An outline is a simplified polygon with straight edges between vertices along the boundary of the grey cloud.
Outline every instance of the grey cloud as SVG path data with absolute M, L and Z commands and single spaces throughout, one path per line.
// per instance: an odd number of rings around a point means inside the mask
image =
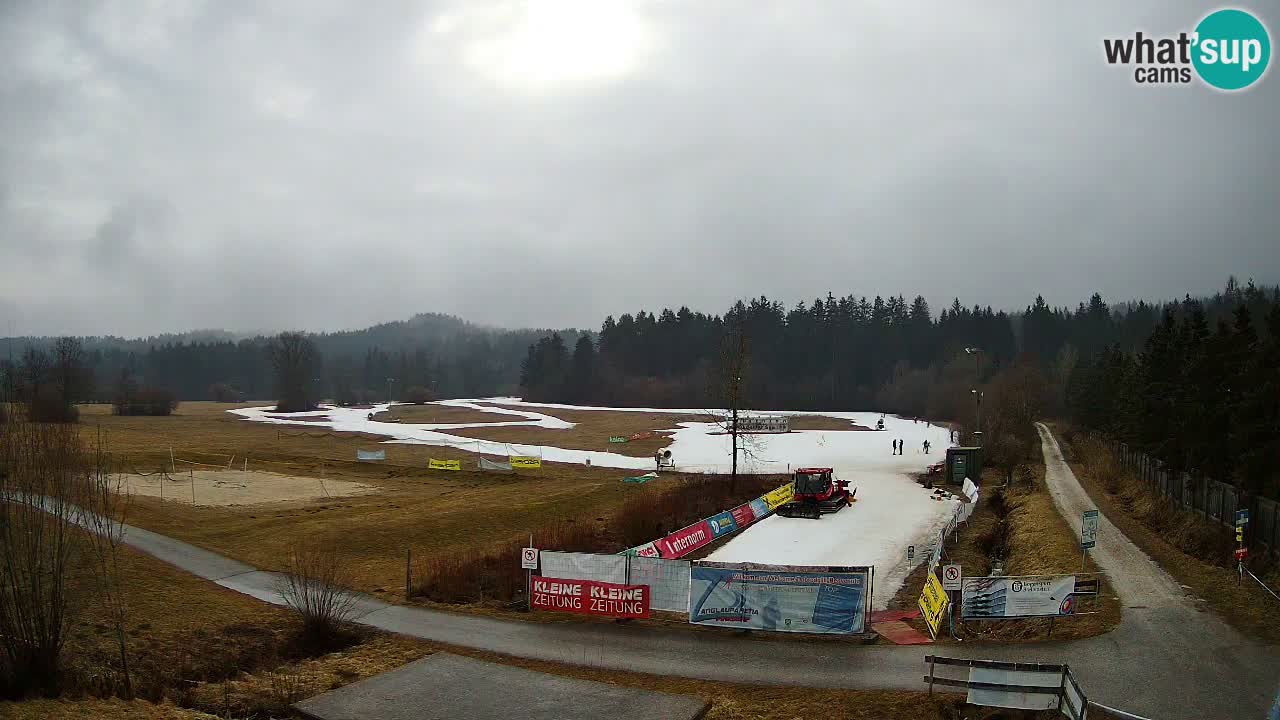
M 433 310 L 491 324 L 595 326 L 605 314 L 685 304 L 717 313 L 737 297 L 764 293 L 789 303 L 833 292 L 924 294 L 936 308 L 952 298 L 1016 309 L 1042 291 L 1052 303 L 1074 303 L 1096 289 L 1115 300 L 1212 290 L 1230 273 L 1274 281 L 1279 274 L 1276 148 L 1269 139 L 1278 104 L 1275 73 L 1246 94 L 1224 95 L 1198 87 L 1143 88 L 1102 60 L 1102 37 L 1183 30 L 1210 8 L 1193 3 L 1039 5 L 1013 2 L 911 7 L 896 3 L 598 2 L 587 13 L 599 24 L 579 38 L 547 43 L 519 3 L 170 3 L 157 15 L 136 2 L 83 12 L 74 4 L 8 3 L 0 13 L 0 305 L 12 309 L 19 331 L 140 333 L 217 326 L 235 329 L 349 327 Z M 532 71 L 539 61 L 568 78 L 557 84 Z M 635 45 L 631 67 L 615 49 Z

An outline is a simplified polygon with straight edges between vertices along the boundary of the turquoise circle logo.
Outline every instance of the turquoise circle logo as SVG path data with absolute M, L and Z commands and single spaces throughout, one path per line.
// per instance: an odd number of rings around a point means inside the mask
M 1213 12 L 1200 21 L 1195 30 L 1195 48 L 1192 59 L 1194 67 L 1203 81 L 1215 88 L 1230 91 L 1246 88 L 1262 77 L 1268 66 L 1270 55 L 1270 40 L 1265 26 L 1250 13 L 1236 9 L 1224 9 Z

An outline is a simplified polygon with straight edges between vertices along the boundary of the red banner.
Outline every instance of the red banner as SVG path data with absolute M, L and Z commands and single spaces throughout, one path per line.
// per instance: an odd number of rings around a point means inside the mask
M 585 580 L 569 580 L 539 577 L 532 577 L 531 608 L 536 609 L 620 618 L 648 618 L 650 613 L 649 598 L 649 587 L 642 585 L 627 585 Z
M 751 524 L 756 520 L 756 516 L 749 503 L 733 508 L 730 512 L 739 529 L 743 529 Z
M 678 558 L 712 542 L 714 536 L 707 522 L 704 520 L 677 531 L 655 542 L 659 549 L 662 557 L 667 559 Z

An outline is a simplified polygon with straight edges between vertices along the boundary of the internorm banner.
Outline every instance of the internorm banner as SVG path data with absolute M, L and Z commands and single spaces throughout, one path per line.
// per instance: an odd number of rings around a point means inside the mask
M 1075 575 L 1053 576 L 979 577 L 962 579 L 961 616 L 966 619 L 997 619 L 1064 616 L 1074 614 L 1074 592 L 1076 580 Z
M 461 464 L 459 460 L 441 460 L 430 458 L 428 465 L 429 469 L 448 470 L 456 471 L 461 469 Z
M 711 543 L 715 536 L 707 520 L 703 520 L 673 533 L 655 542 L 663 558 L 679 558 Z
M 829 567 L 825 568 L 697 562 L 691 566 L 689 603 L 690 623 L 744 629 L 831 634 L 861 633 L 865 631 L 869 598 L 871 567 Z

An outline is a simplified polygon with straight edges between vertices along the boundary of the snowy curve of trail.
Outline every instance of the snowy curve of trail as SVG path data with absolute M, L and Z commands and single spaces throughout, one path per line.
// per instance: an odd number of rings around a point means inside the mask
M 752 526 L 708 557 L 716 561 L 803 565 L 870 565 L 876 567 L 874 607 L 883 609 L 913 569 L 927 557 L 926 547 L 949 519 L 957 503 L 953 500 L 937 501 L 911 478 L 945 456 L 951 433 L 942 426 L 885 415 L 885 431 L 841 431 L 809 430 L 752 436 L 748 458 L 739 458 L 741 472 L 783 474 L 802 466 L 830 467 L 857 490 L 855 505 L 818 520 L 771 517 Z M 572 428 L 574 424 L 536 410 L 636 412 L 706 416 L 708 409 L 613 408 L 527 402 L 508 397 L 441 401 L 440 405 L 478 410 L 520 419 L 511 421 L 444 424 L 418 424 L 371 421 L 367 415 L 387 410 L 389 403 L 365 409 L 323 407 L 327 419 L 315 420 L 316 412 L 295 414 L 299 420 L 263 407 L 230 411 L 253 421 L 298 425 L 387 436 L 387 442 L 446 446 L 486 455 L 540 455 L 545 461 L 582 464 L 589 459 L 593 466 L 631 470 L 654 468 L 652 459 L 603 452 L 484 440 L 448 434 L 452 429 L 523 426 L 554 429 Z M 670 448 L 678 471 L 727 473 L 731 465 L 731 439 L 715 424 L 696 419 L 673 427 Z M 769 411 L 781 415 L 819 415 L 847 420 L 863 427 L 874 427 L 881 414 L 862 412 Z M 902 439 L 905 454 L 892 455 L 891 441 Z M 907 547 L 915 545 L 914 559 L 907 560 Z M 922 452 L 925 439 L 933 445 L 929 454 Z

